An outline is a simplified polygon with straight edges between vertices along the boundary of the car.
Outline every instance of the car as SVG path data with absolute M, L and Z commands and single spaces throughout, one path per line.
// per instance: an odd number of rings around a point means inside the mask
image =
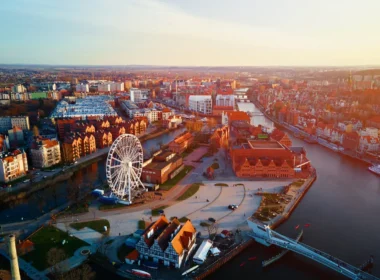
M 43 176 L 43 179 L 46 179 L 47 177 L 48 176 Z
M 232 204 L 232 205 L 236 210 L 238 207 L 238 205 Z
M 208 218 L 208 221 L 215 223 L 217 221 L 213 218 L 212 217 Z
M 236 208 L 232 206 L 234 205 L 229 205 L 228 208 L 228 209 L 233 210 L 237 209 Z

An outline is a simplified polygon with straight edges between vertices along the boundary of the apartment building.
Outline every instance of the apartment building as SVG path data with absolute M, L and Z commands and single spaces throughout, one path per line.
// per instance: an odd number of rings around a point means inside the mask
M 30 149 L 30 153 L 33 167 L 38 168 L 46 168 L 61 163 L 61 156 L 60 145 L 57 140 L 53 140 L 41 138 L 37 138 L 32 144 Z
M 26 153 L 22 150 L 18 149 L 12 152 L 4 152 L 0 153 L 0 182 L 6 183 L 26 175 L 28 170 L 28 164 L 27 157 Z
M 79 92 L 89 92 L 89 86 L 88 84 L 84 84 L 80 83 L 82 84 L 77 84 L 76 87 L 76 91 Z
M 190 110 L 198 112 L 205 114 L 212 114 L 212 97 L 209 95 L 190 95 L 189 98 L 189 106 Z
M 29 117 L 27 116 L 16 116 L 14 117 L 8 116 L 6 117 L 0 117 L 0 133 L 3 132 L 5 132 L 11 129 L 16 126 L 17 127 L 21 128 L 23 130 L 30 130 Z

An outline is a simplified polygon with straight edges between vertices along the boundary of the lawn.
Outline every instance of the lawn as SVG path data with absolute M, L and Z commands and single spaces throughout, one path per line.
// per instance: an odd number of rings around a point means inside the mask
M 191 197 L 192 196 L 198 191 L 201 185 L 204 185 L 201 183 L 194 183 L 176 200 L 181 201 Z
M 99 206 L 99 210 L 108 210 L 121 208 L 128 207 L 128 205 L 121 204 L 117 203 L 118 204 L 103 204 Z
M 86 227 L 90 228 L 100 233 L 105 233 L 104 228 L 104 226 L 107 226 L 109 232 L 110 226 L 109 221 L 105 219 L 102 219 L 98 220 L 85 222 L 73 223 L 70 224 L 71 227 L 77 230 L 80 230 Z
M 228 187 L 229 185 L 225 183 L 216 183 L 215 186 L 217 186 Z
M 163 205 L 165 206 L 161 206 L 157 208 L 151 210 L 151 215 L 154 216 L 158 216 L 160 215 L 159 211 L 160 213 L 160 210 L 162 210 L 168 207 L 167 205 Z
M 39 270 L 43 270 L 49 267 L 47 260 L 47 255 L 49 250 L 54 247 L 58 248 L 63 249 L 67 257 L 71 257 L 76 250 L 81 247 L 90 245 L 85 242 L 75 237 L 70 237 L 67 233 L 56 228 L 52 226 L 48 226 L 43 228 L 34 234 L 28 239 L 34 243 L 34 250 L 26 254 L 21 256 L 24 260 L 30 263 Z M 65 245 L 61 245 L 63 240 L 67 240 L 66 241 Z
M 187 175 L 189 171 L 190 171 L 194 168 L 191 166 L 185 166 L 183 170 L 173 178 L 160 185 L 160 189 L 163 190 L 169 190 L 173 187 Z

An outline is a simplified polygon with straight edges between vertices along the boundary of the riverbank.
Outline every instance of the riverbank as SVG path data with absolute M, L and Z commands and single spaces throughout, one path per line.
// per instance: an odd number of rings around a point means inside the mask
M 287 123 L 283 123 L 279 122 L 276 118 L 267 114 L 264 110 L 263 106 L 256 100 L 252 100 L 252 102 L 260 111 L 263 115 L 274 123 L 278 126 L 288 131 L 294 133 L 296 129 L 298 133 L 302 133 L 302 135 L 306 138 L 315 137 L 315 135 L 312 135 L 298 129 L 299 128 L 293 127 Z M 337 152 L 341 154 L 368 164 L 373 164 L 379 161 L 368 159 L 362 156 L 360 157 L 355 154 L 356 153 L 351 153 L 347 151 L 341 150 L 336 151 L 329 147 L 321 144 L 319 141 L 317 144 L 324 147 L 328 148 L 330 151 Z M 300 139 L 302 140 L 307 143 L 308 142 L 304 140 L 306 139 Z

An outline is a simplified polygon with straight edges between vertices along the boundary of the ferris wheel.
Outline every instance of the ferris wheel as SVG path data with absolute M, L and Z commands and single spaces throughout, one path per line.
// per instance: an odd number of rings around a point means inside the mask
M 124 203 L 131 204 L 133 199 L 134 198 L 146 190 L 140 178 L 142 172 L 143 158 L 143 149 L 139 140 L 135 135 L 129 134 L 122 134 L 115 140 L 111 146 L 107 157 L 106 166 L 106 178 L 113 195 L 119 198 L 119 203 Z

